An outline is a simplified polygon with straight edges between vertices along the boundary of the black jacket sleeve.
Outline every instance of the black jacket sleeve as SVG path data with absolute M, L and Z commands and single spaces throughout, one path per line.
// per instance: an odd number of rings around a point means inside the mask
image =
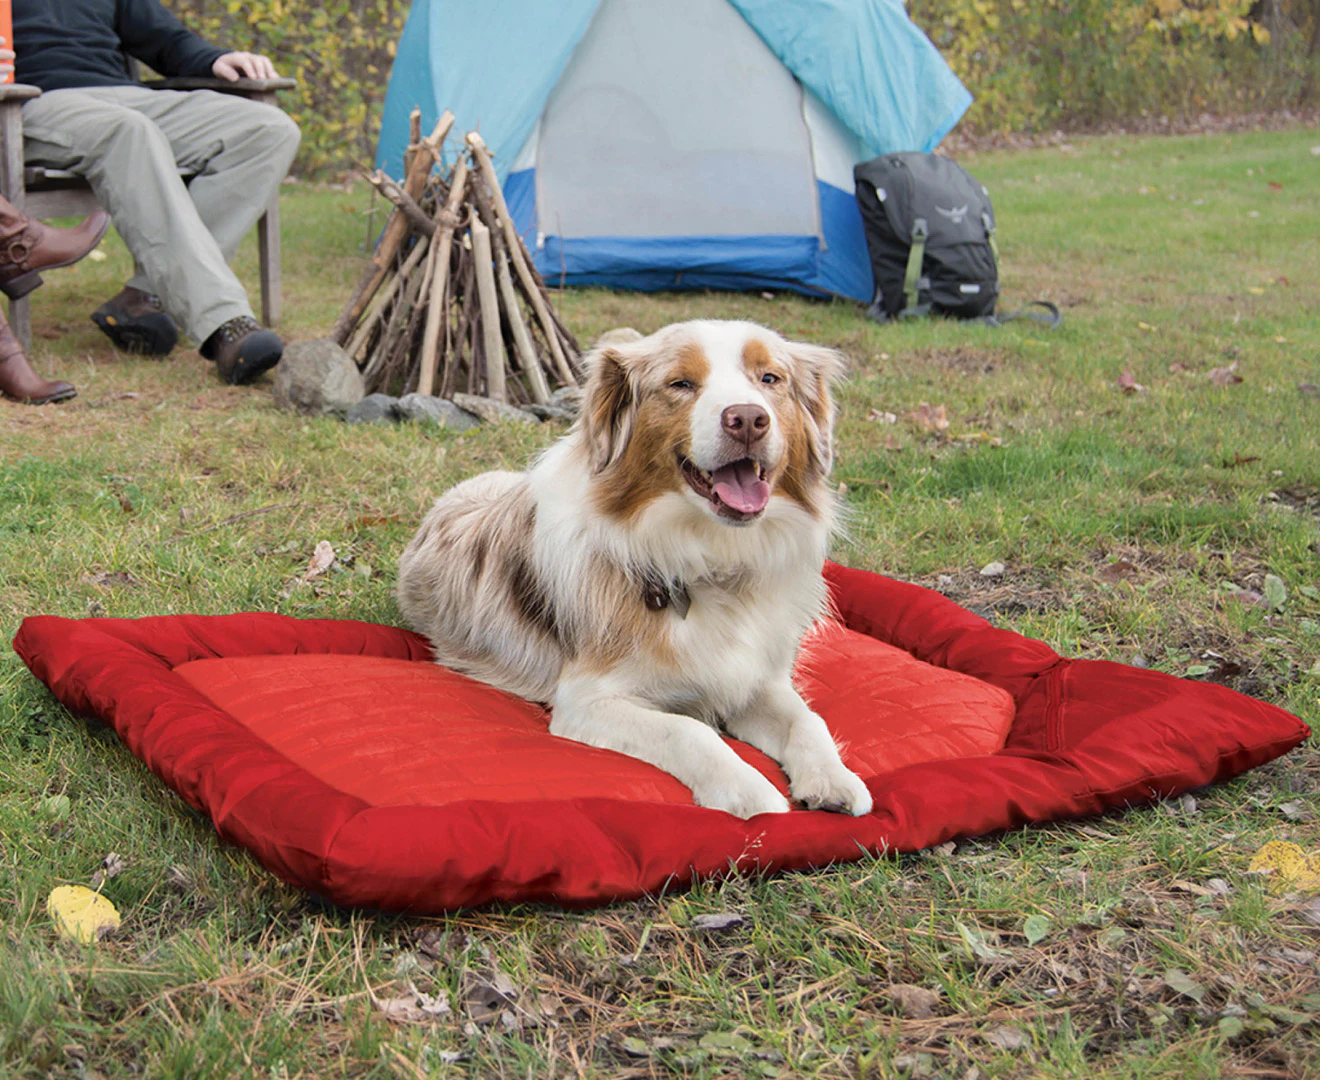
M 210 76 L 213 62 L 226 51 L 209 44 L 187 28 L 157 0 L 116 0 L 116 27 L 123 50 L 163 76 Z

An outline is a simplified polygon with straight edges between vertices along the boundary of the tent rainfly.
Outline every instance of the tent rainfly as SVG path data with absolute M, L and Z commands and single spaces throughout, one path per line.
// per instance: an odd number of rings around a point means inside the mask
M 462 129 L 478 128 L 492 152 L 513 218 L 547 283 L 647 290 L 680 288 L 779 289 L 871 300 L 872 278 L 851 178 L 853 165 L 885 152 L 934 149 L 973 99 L 896 0 L 504 0 L 415 0 L 400 41 L 386 98 L 376 166 L 400 176 L 412 107 L 421 106 L 424 130 L 449 108 Z

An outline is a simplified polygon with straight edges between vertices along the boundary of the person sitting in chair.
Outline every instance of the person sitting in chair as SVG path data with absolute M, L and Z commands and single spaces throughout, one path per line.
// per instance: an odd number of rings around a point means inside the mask
M 300 130 L 282 111 L 265 104 L 209 90 L 177 91 L 148 89 L 129 78 L 125 57 L 135 58 L 163 76 L 216 76 L 225 80 L 275 78 L 271 60 L 256 54 L 221 50 L 188 30 L 156 0 L 12 0 L 17 82 L 38 86 L 44 94 L 23 104 L 24 150 L 28 163 L 69 170 L 87 178 L 99 203 L 107 209 L 136 263 L 135 276 L 91 317 L 122 351 L 163 356 L 173 349 L 181 326 L 227 383 L 247 383 L 278 362 L 284 347 L 277 335 L 257 324 L 243 288 L 227 264 L 279 186 L 298 149 Z M 193 176 L 185 185 L 180 168 Z

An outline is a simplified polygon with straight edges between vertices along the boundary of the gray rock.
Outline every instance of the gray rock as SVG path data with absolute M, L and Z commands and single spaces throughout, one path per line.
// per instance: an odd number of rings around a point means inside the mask
M 362 378 L 354 362 L 342 348 L 327 338 L 288 344 L 274 373 L 273 392 L 274 403 L 280 409 L 308 415 L 331 415 L 344 417 L 350 408 L 362 399 L 365 390 Z
M 565 409 L 575 414 L 580 411 L 583 398 L 583 391 L 581 387 L 569 386 L 564 386 L 553 392 L 550 399 L 550 406 Z
M 540 422 L 536 416 L 519 408 L 481 396 L 457 393 L 453 394 L 453 404 L 485 421 L 495 423 L 509 422 L 534 425 Z
M 346 418 L 348 423 L 394 423 L 400 418 L 397 408 L 398 399 L 382 393 L 376 393 L 363 398 L 348 410 Z
M 450 401 L 432 396 L 410 393 L 398 399 L 396 408 L 400 418 L 404 420 L 441 425 L 460 431 L 474 427 L 481 423 L 479 419 Z
M 543 405 L 533 403 L 522 406 L 522 409 L 543 421 L 560 420 L 571 422 L 576 419 L 577 414 L 576 410 L 550 405 Z

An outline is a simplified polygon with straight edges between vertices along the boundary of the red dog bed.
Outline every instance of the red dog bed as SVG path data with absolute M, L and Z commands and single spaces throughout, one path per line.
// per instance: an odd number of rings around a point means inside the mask
M 801 687 L 844 746 L 844 761 L 869 783 L 875 811 L 862 819 L 805 810 L 744 820 L 693 805 L 687 789 L 665 773 L 634 759 L 550 736 L 544 710 L 431 664 L 425 640 L 400 629 L 346 621 L 306 621 L 268 614 L 82 620 L 36 617 L 24 621 L 14 644 L 23 660 L 69 709 L 104 719 L 158 776 L 279 877 L 342 905 L 431 913 L 498 900 L 587 905 L 686 885 L 700 875 L 819 866 L 888 850 L 909 851 L 965 836 L 1160 799 L 1240 773 L 1286 752 L 1310 734 L 1297 717 L 1223 688 L 1111 663 L 1062 659 L 1044 644 L 999 629 L 929 590 L 830 564 L 826 569 L 841 623 L 812 638 L 797 671 Z M 737 751 L 786 791 L 779 767 L 751 747 L 734 742 Z

